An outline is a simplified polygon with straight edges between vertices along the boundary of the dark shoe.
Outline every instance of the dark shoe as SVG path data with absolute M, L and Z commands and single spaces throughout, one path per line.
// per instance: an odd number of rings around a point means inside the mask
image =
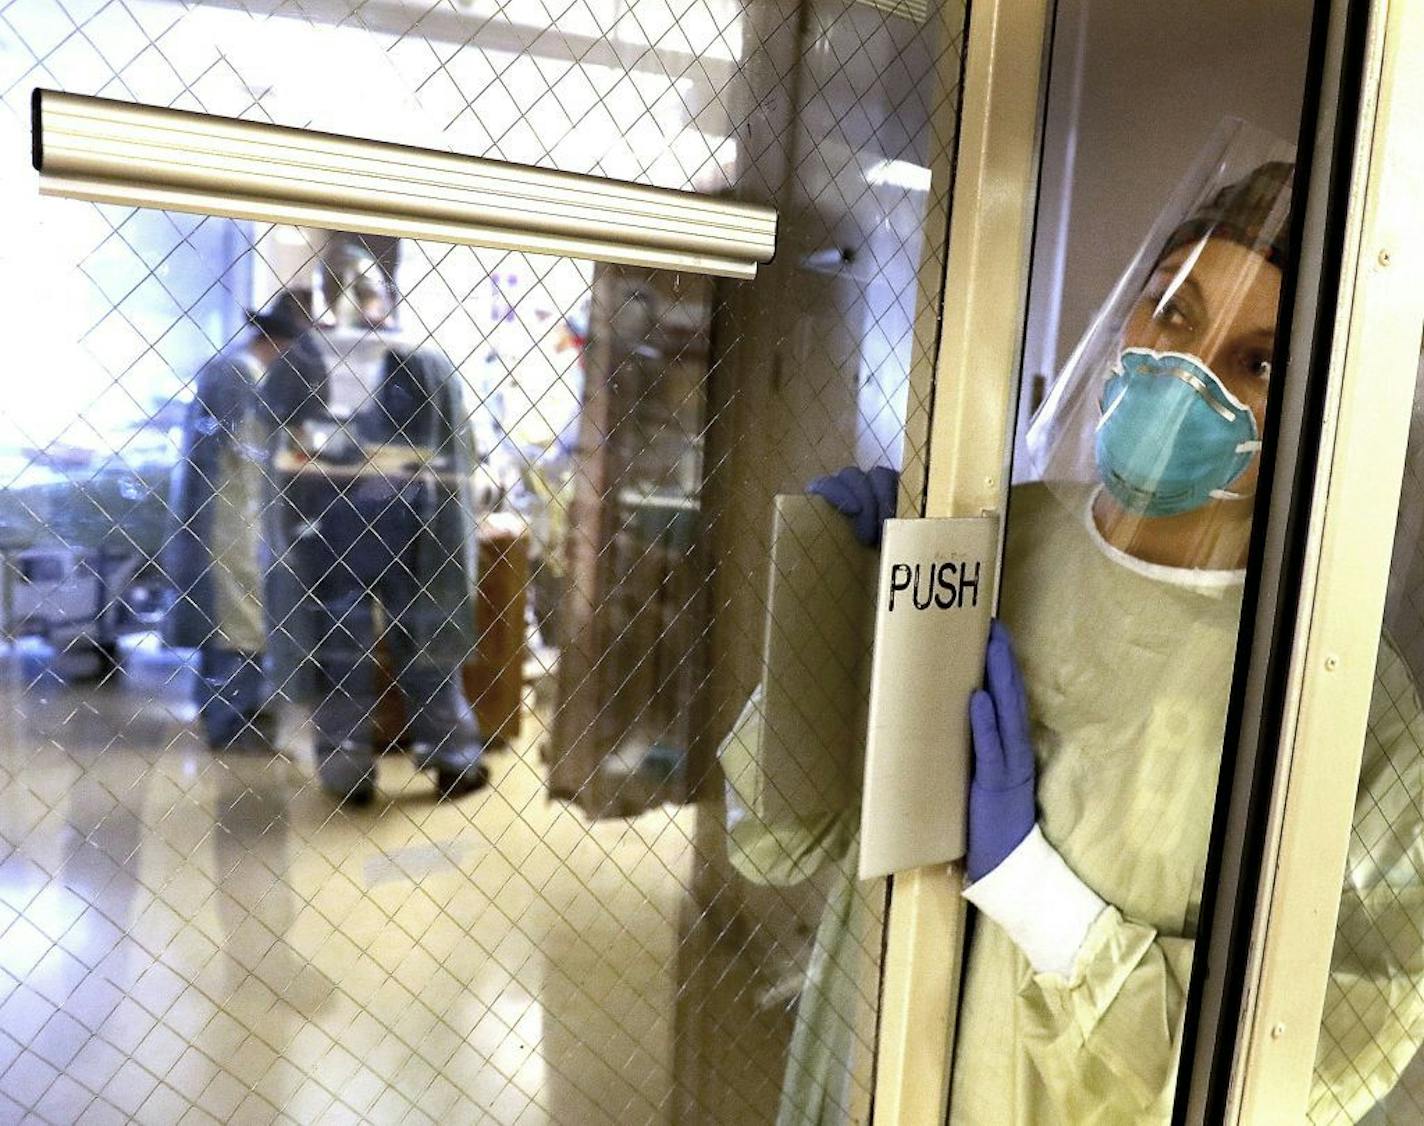
M 489 771 L 482 761 L 483 746 L 477 741 L 435 746 L 429 743 L 419 742 L 411 744 L 408 752 L 418 769 L 435 771 L 437 789 L 443 798 L 457 798 L 483 789 L 489 782 Z
M 336 748 L 318 749 L 318 777 L 323 790 L 340 804 L 350 806 L 365 806 L 372 802 L 376 794 L 375 761 L 370 751 L 347 742 Z
M 277 753 L 277 721 L 273 715 L 264 712 L 231 727 L 211 724 L 205 733 L 209 750 L 215 753 L 231 752 L 269 755 Z
M 458 768 L 451 766 L 441 765 L 436 768 L 436 787 L 442 799 L 455 799 L 474 793 L 487 787 L 489 780 L 489 770 L 483 762 L 477 762 L 472 766 Z
M 327 793 L 336 800 L 340 807 L 363 808 L 372 804 L 376 796 L 376 782 L 373 774 L 367 774 L 354 784 L 343 794 L 335 793 L 328 789 Z

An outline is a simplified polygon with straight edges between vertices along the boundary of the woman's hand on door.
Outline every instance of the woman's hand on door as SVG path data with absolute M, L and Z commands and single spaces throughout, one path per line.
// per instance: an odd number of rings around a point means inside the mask
M 806 488 L 806 493 L 824 498 L 839 512 L 851 520 L 855 537 L 863 546 L 875 548 L 880 546 L 884 520 L 895 517 L 899 480 L 897 471 L 885 466 L 879 466 L 867 471 L 852 466 L 843 468 L 834 474 L 816 478 Z
M 1009 632 L 997 619 L 992 625 L 986 652 L 984 689 L 974 691 L 969 702 L 974 759 L 969 806 L 967 873 L 970 880 L 978 880 L 996 868 L 1030 833 L 1036 821 L 1035 794 L 1035 763 L 1029 728 L 1026 696 Z

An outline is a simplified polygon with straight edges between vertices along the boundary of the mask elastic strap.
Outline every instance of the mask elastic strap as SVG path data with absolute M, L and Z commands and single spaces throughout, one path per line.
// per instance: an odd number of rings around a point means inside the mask
M 1216 489 L 1210 491 L 1209 495 L 1215 499 L 1226 500 L 1246 500 L 1255 497 L 1255 489 L 1248 493 L 1238 492 L 1226 489 Z M 1262 442 L 1258 440 L 1248 440 L 1237 444 L 1236 453 L 1254 453 L 1262 449 Z

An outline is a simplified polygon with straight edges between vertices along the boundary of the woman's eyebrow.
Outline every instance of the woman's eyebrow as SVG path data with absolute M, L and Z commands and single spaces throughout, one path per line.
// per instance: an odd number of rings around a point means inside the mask
M 1153 313 L 1159 312 L 1167 302 L 1180 295 L 1194 302 L 1201 311 L 1205 319 L 1209 319 L 1209 308 L 1200 285 L 1191 275 L 1189 264 L 1185 264 L 1172 268 L 1173 272 Z
M 1203 320 L 1210 321 L 1210 309 L 1200 285 L 1194 280 L 1193 271 L 1205 250 L 1208 242 L 1208 238 L 1202 238 L 1192 248 L 1173 268 L 1173 280 L 1168 284 L 1158 308 L 1181 291 L 1187 291 L 1201 308 Z

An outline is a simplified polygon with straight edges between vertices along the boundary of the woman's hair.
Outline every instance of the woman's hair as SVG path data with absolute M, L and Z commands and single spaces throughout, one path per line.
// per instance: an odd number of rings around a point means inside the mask
M 1175 228 L 1158 256 L 1159 262 L 1179 248 L 1208 236 L 1224 237 L 1257 251 L 1278 267 L 1284 268 L 1289 256 L 1289 213 L 1294 164 L 1277 160 L 1259 166 L 1244 178 L 1222 189 Z

